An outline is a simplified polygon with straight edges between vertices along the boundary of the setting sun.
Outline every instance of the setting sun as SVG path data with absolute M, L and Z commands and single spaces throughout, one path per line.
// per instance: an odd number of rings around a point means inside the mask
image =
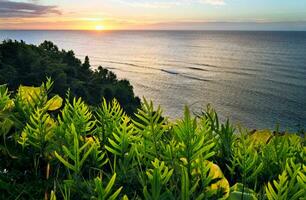
M 100 25 L 96 25 L 98 26 L 95 26 L 95 30 L 101 31 L 99 30 L 104 30 L 104 26 Z

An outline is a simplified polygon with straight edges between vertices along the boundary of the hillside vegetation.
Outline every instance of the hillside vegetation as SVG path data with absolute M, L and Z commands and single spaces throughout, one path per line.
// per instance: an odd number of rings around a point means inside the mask
M 7 84 L 10 90 L 16 90 L 20 84 L 34 86 L 39 86 L 45 79 L 45 77 L 50 77 L 55 81 L 52 92 L 63 97 L 69 87 L 71 94 L 77 97 L 82 97 L 84 101 L 92 105 L 98 105 L 101 101 L 103 96 L 108 101 L 114 98 L 118 100 L 124 109 L 129 114 L 133 114 L 140 105 L 140 99 L 134 96 L 133 88 L 127 80 L 118 80 L 114 73 L 100 66 L 95 70 L 92 69 L 87 55 L 83 63 L 75 55 L 73 51 L 60 50 L 56 45 L 49 41 L 45 41 L 37 46 L 33 45 L 29 45 L 23 42 L 8 40 L 0 43 L 0 84 Z
M 126 115 L 116 99 L 108 103 L 104 99 L 97 107 L 90 107 L 80 98 L 76 98 L 68 91 L 64 99 L 50 92 L 55 85 L 50 79 L 39 87 L 19 86 L 16 92 L 9 92 L 7 86 L 1 85 L 0 91 L 0 199 L 112 199 L 146 199 L 150 200 L 169 199 L 222 199 L 239 200 L 243 199 L 296 200 L 306 198 L 306 156 L 305 139 L 300 135 L 294 134 L 264 133 L 256 132 L 251 134 L 246 130 L 234 128 L 229 121 L 223 123 L 219 122 L 217 114 L 209 105 L 199 116 L 193 116 L 186 107 L 181 118 L 174 122 L 162 117 L 162 109 L 145 100 L 132 118 Z

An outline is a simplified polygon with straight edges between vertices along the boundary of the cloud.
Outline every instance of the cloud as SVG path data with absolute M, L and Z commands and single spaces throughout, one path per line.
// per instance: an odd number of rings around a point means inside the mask
M 203 3 L 212 5 L 219 6 L 226 5 L 226 4 L 224 0 L 202 0 Z
M 54 14 L 61 15 L 61 11 L 59 10 L 57 6 L 40 5 L 36 3 L 32 3 L 18 2 L 14 1 L 0 0 L 0 18 L 8 18 L 29 17 L 35 17 L 50 14 Z
M 182 4 L 182 2 L 178 0 L 168 1 L 154 0 L 156 1 L 142 0 L 132 0 L 128 1 L 124 0 L 115 0 L 118 2 L 122 4 L 127 5 L 132 7 L 136 7 L 153 8 L 167 8 L 180 5 Z
M 185 5 L 189 5 L 193 3 L 203 4 L 207 4 L 217 6 L 221 6 L 226 5 L 225 0 L 152 0 L 113 0 L 122 4 L 127 5 L 133 7 L 155 8 L 169 8 L 171 7 Z

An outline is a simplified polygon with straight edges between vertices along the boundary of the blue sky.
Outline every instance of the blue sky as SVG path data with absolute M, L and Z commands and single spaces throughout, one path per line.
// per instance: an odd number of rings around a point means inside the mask
M 234 0 L 86 0 L 14 0 L 0 0 L 0 29 L 94 29 L 99 26 L 105 29 L 207 29 L 254 30 L 306 30 L 306 0 Z

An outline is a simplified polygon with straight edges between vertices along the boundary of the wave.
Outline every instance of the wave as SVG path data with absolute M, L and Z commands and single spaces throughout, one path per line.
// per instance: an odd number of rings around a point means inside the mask
M 291 83 L 285 80 L 286 81 L 280 80 L 276 80 L 269 78 L 265 78 L 262 80 L 267 81 L 273 83 L 274 85 L 277 84 L 285 86 L 287 86 L 295 88 L 305 88 L 302 90 L 306 90 L 306 85 L 302 85 L 298 83 L 292 83 L 291 81 Z
M 190 79 L 202 81 L 209 81 L 209 80 L 202 78 L 193 76 L 185 73 L 181 73 L 175 70 L 172 70 L 160 68 L 149 67 L 141 65 L 133 64 L 134 63 L 123 62 L 104 60 L 103 62 L 118 64 L 131 66 L 134 67 L 146 69 L 157 70 L 173 75 L 179 75 L 182 77 L 184 77 Z M 209 70 L 196 67 L 184 67 L 186 68 L 194 70 L 203 71 L 209 71 Z M 132 72 L 137 73 L 134 71 L 124 70 L 116 68 L 114 69 L 122 71 Z M 140 74 L 144 72 L 136 72 Z
M 190 79 L 195 80 L 206 82 L 211 81 L 211 80 L 206 79 L 198 77 L 191 76 L 186 74 L 180 74 L 180 76 Z
M 212 65 L 213 64 L 199 63 L 188 63 L 190 64 L 200 66 L 210 67 L 215 68 L 222 68 L 220 66 Z
M 180 73 L 174 70 L 172 70 L 160 69 L 160 71 L 165 72 L 169 74 L 171 74 L 175 75 L 180 74 Z
M 192 70 L 201 71 L 209 71 L 209 70 L 201 68 L 195 67 L 185 67 Z
M 192 63 L 184 62 L 190 65 L 195 65 L 193 66 L 180 66 L 179 64 L 175 64 L 171 63 L 164 65 L 168 67 L 171 66 L 175 69 L 166 69 L 162 66 L 156 67 L 157 68 L 140 65 L 128 62 L 124 62 L 108 60 L 100 60 L 103 62 L 107 63 L 124 65 L 144 69 L 148 69 L 156 71 L 161 71 L 168 74 L 172 75 L 176 75 L 193 80 L 204 81 L 206 82 L 211 80 L 178 71 L 180 69 L 187 69 L 196 71 L 209 72 L 214 72 L 218 73 L 238 75 L 250 77 L 260 76 L 261 75 L 255 72 L 261 72 L 261 74 L 266 71 L 264 69 L 252 68 L 229 67 L 225 67 L 217 65 L 206 63 Z M 300 75 L 292 72 L 296 72 L 296 68 L 292 69 L 286 68 L 287 64 L 282 64 L 280 65 L 275 63 L 263 61 L 258 61 L 255 63 L 267 66 L 279 66 L 274 68 L 269 72 L 278 76 L 285 77 L 289 78 L 290 75 L 292 79 L 299 78 L 303 75 Z M 141 74 L 152 74 L 153 72 L 149 73 L 149 71 L 142 71 L 128 70 L 132 68 L 112 67 L 106 67 L 107 69 L 120 71 L 125 72 Z M 266 78 L 262 77 L 261 80 L 266 81 L 272 82 L 275 84 L 279 84 L 286 85 L 294 87 L 304 87 L 301 85 L 280 81 L 274 80 L 267 77 Z M 305 70 L 302 69 L 297 69 L 300 72 Z M 196 67 L 197 66 L 207 67 L 206 68 Z M 284 72 L 290 72 L 292 73 L 286 73 Z
M 118 71 L 131 73 L 142 74 L 153 74 L 148 72 L 143 72 L 131 70 L 125 69 L 114 67 L 105 66 L 104 68 L 108 69 L 109 70 L 113 70 Z M 95 67 L 101 66 L 99 65 L 91 65 Z
M 258 76 L 255 74 L 245 72 L 231 71 L 222 71 L 222 72 L 230 74 L 238 75 L 253 76 Z
M 160 69 L 160 71 L 167 73 L 171 75 L 176 75 L 186 78 L 194 80 L 203 81 L 208 82 L 206 81 L 210 81 L 210 80 L 199 77 L 196 77 L 185 73 L 181 73 L 177 71 L 173 70 Z
M 293 64 L 289 63 L 291 64 L 287 63 L 289 64 L 280 63 L 276 63 L 265 61 L 255 61 L 255 63 L 262 65 L 274 66 L 279 67 L 285 67 L 287 69 L 295 68 L 298 69 L 304 69 L 299 67 L 301 66 L 296 66 L 296 68 Z
M 116 64 L 125 65 L 126 65 L 139 68 L 154 69 L 154 68 L 141 65 L 139 65 L 132 63 L 126 62 L 112 61 L 108 61 L 104 60 L 103 62 Z

